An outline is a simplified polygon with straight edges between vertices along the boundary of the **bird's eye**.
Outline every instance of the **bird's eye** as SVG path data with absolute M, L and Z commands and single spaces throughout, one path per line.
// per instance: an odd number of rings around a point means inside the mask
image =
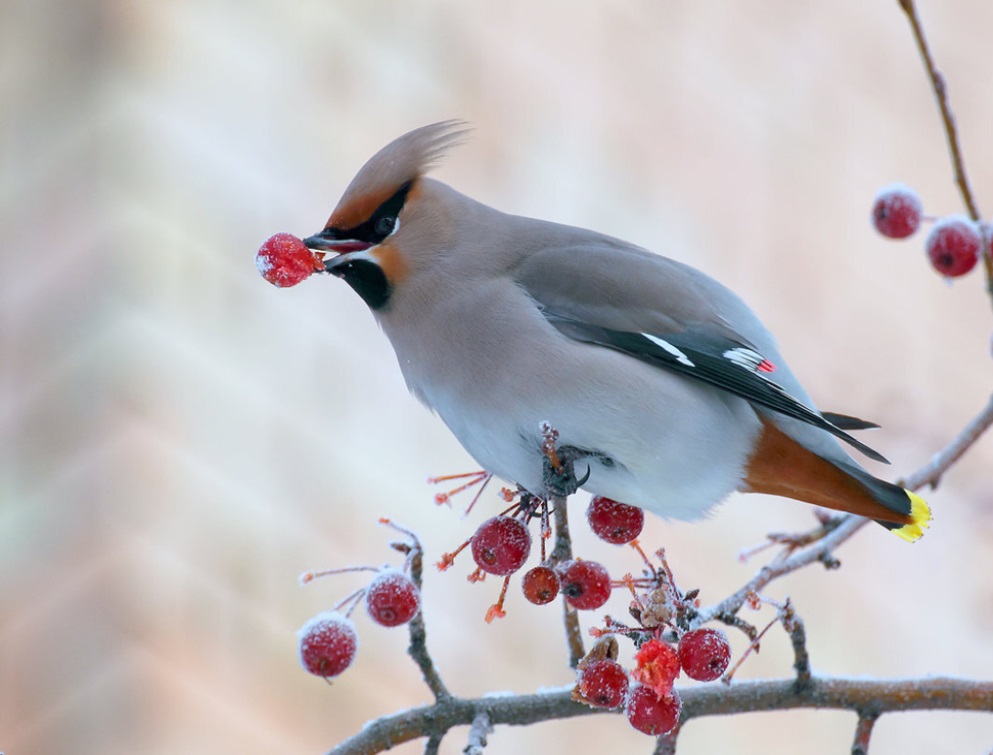
M 396 223 L 396 218 L 388 215 L 378 218 L 375 224 L 375 231 L 377 235 L 384 237 L 389 236 L 394 230 Z

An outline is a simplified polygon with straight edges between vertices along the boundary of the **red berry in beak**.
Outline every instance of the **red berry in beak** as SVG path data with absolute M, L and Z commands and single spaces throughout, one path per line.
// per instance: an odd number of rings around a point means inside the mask
M 256 265 L 261 275 L 269 282 L 278 287 L 290 287 L 298 284 L 315 272 L 325 269 L 321 255 L 307 248 L 299 238 L 287 233 L 279 233 L 272 236 L 263 243 L 256 256 Z

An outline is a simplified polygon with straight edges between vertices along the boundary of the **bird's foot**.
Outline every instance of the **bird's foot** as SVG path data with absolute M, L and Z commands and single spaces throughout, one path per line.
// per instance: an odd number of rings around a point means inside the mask
M 543 465 L 543 483 L 548 494 L 553 497 L 567 497 L 573 494 L 584 484 L 588 481 L 592 470 L 588 464 L 585 473 L 581 478 L 577 477 L 575 469 L 577 462 L 589 457 L 589 452 L 570 446 L 563 446 L 555 449 L 554 460 L 550 454 L 545 454 Z

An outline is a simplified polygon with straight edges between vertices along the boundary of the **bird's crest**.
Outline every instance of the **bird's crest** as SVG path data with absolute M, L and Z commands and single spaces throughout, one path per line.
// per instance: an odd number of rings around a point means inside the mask
M 448 120 L 418 128 L 399 137 L 381 149 L 369 159 L 352 180 L 325 226 L 341 229 L 351 228 L 365 221 L 378 206 L 405 185 L 416 180 L 437 164 L 448 150 L 462 142 L 468 133 L 465 122 L 460 120 Z

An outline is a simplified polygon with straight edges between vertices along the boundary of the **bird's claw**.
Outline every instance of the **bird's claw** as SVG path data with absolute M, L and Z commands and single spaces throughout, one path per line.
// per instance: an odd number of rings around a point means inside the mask
M 591 473 L 591 468 L 588 464 L 586 472 L 582 478 L 577 478 L 575 470 L 575 462 L 588 456 L 588 452 L 582 451 L 570 446 L 564 446 L 557 449 L 556 453 L 559 463 L 558 467 L 554 466 L 551 460 L 546 456 L 543 463 L 543 483 L 548 494 L 553 497 L 567 497 L 573 494 L 589 480 Z

